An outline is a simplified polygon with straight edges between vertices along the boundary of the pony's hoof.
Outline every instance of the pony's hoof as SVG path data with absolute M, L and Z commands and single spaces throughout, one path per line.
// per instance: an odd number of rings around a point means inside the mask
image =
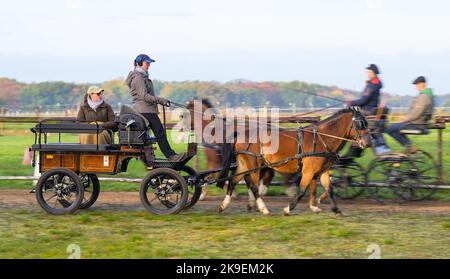
M 287 208 L 283 208 L 283 215 L 285 216 L 289 216 L 290 211 L 289 208 L 290 207 L 285 207 Z
M 205 199 L 206 195 L 202 194 L 201 194 L 199 198 L 199 201 L 203 201 Z
M 265 216 L 272 216 L 272 213 L 271 212 L 267 210 L 268 211 L 264 211 L 263 214 Z
M 321 213 L 322 211 L 322 209 L 318 207 L 312 206 L 314 207 L 310 207 L 311 211 L 315 213 Z
M 224 211 L 224 208 L 221 206 L 218 207 L 218 212 L 221 213 Z
M 335 216 L 339 218 L 345 217 L 343 213 L 341 212 L 337 212 L 336 211 Z

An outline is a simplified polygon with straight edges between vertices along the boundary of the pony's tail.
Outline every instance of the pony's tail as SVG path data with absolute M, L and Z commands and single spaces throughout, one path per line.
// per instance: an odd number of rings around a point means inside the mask
M 229 176 L 230 167 L 233 161 L 235 154 L 235 143 L 233 142 L 231 143 L 225 143 L 222 145 L 222 149 L 223 167 L 221 172 L 219 176 L 219 180 L 223 180 L 217 183 L 217 187 L 223 188 L 225 184 L 226 179 L 225 178 Z

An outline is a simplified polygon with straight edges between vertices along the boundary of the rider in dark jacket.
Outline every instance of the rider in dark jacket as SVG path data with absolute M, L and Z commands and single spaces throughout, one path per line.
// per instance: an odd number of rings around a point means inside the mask
M 378 68 L 375 64 L 371 64 L 368 68 L 367 66 L 369 80 L 366 82 L 366 86 L 361 97 L 361 98 L 352 101 L 348 101 L 347 104 L 349 106 L 358 106 L 368 115 L 373 115 L 378 107 L 380 99 L 380 91 L 383 86 L 381 80 L 377 77 L 380 73 Z
M 345 103 L 349 106 L 357 106 L 361 108 L 366 116 L 375 115 L 377 110 L 379 106 L 381 93 L 380 92 L 383 86 L 381 81 L 378 76 L 380 73 L 378 66 L 374 64 L 370 64 L 367 68 L 366 67 L 369 80 L 366 82 L 366 86 L 361 97 L 361 98 L 352 101 L 348 101 Z M 376 152 L 383 153 L 389 150 L 385 146 L 384 138 L 382 134 L 376 135 L 375 134 L 371 136 L 374 138 Z M 363 150 L 356 146 L 351 146 L 348 152 L 344 157 L 351 162 L 352 158 L 358 157 L 362 154 Z

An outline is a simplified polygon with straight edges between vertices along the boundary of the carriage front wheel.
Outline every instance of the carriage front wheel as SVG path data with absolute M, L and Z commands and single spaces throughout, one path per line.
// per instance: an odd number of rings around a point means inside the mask
M 36 189 L 36 198 L 39 205 L 48 213 L 56 215 L 70 214 L 78 210 L 83 200 L 84 192 L 84 188 L 78 175 L 74 172 L 68 169 L 60 168 L 56 168 L 48 171 L 43 174 L 38 181 Z M 62 204 L 71 204 L 66 207 Z
M 150 212 L 159 215 L 178 214 L 186 205 L 189 193 L 186 181 L 177 171 L 167 168 L 158 168 L 149 172 L 142 182 L 140 190 L 140 199 L 146 209 Z M 167 207 L 166 205 L 169 201 L 175 205 L 171 207 Z
M 365 178 L 366 174 L 364 168 L 359 164 L 355 162 L 345 164 L 340 164 L 333 166 L 330 172 L 331 176 L 331 180 L 334 192 L 339 198 L 344 199 L 353 199 L 361 195 L 365 190 Z

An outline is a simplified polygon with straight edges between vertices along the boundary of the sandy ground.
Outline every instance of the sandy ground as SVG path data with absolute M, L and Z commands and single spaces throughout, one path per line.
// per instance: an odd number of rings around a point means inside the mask
M 361 211 L 366 212 L 401 213 L 444 215 L 450 216 L 450 202 L 427 201 L 406 203 L 399 205 L 382 205 L 372 200 L 359 200 L 349 201 L 338 200 L 338 205 L 345 214 L 354 214 Z M 103 210 L 131 211 L 145 210 L 142 206 L 137 192 L 101 192 L 99 197 L 96 203 L 91 210 Z M 35 194 L 31 194 L 28 190 L 0 190 L 0 210 L 16 210 L 20 209 L 33 210 L 41 210 L 36 201 Z M 191 210 L 197 212 L 216 212 L 222 198 L 218 196 L 209 196 L 204 200 L 197 203 Z M 281 213 L 283 207 L 287 206 L 290 200 L 288 197 L 263 197 L 269 209 L 275 214 Z M 226 212 L 228 214 L 246 212 L 247 197 L 243 195 L 234 198 Z M 309 210 L 305 198 L 295 210 L 298 214 L 302 211 Z M 320 206 L 324 211 L 328 211 L 330 207 L 327 203 Z

